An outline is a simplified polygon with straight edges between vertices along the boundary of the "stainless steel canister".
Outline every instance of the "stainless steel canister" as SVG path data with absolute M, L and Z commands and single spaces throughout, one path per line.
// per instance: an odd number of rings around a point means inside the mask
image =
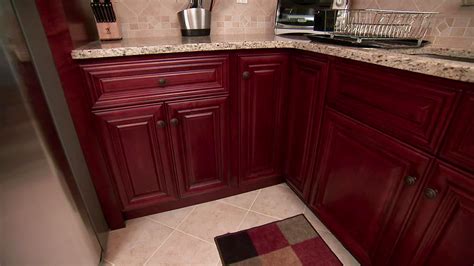
M 202 8 L 188 8 L 178 12 L 178 18 L 181 28 L 181 32 L 183 36 L 205 36 L 210 34 L 211 17 L 211 13 L 209 10 Z

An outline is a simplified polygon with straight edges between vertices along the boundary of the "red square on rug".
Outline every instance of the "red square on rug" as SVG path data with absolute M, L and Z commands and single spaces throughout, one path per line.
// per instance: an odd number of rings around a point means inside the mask
M 255 248 L 259 255 L 261 255 L 289 246 L 289 244 L 285 237 L 282 233 L 279 228 L 276 224 L 270 224 L 267 226 L 254 228 L 249 230 L 247 232 L 250 237 Z
M 300 260 L 303 265 L 314 265 L 314 262 L 317 261 L 319 265 L 323 266 L 324 265 L 330 266 L 337 265 L 342 265 L 341 263 L 331 250 L 327 248 L 326 244 L 324 242 L 321 237 L 316 237 L 299 243 L 292 246 L 293 251 L 294 251 Z

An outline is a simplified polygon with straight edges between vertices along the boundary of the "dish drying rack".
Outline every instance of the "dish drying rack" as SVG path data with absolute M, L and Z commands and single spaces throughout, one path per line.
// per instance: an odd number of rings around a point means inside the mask
M 434 18 L 437 12 L 425 12 L 403 11 L 372 9 L 339 9 L 337 13 L 334 27 L 334 31 L 330 34 L 332 38 L 337 37 L 342 37 L 354 39 L 358 44 L 364 41 L 387 40 L 416 40 L 417 46 L 421 46 L 428 31 L 432 26 Z

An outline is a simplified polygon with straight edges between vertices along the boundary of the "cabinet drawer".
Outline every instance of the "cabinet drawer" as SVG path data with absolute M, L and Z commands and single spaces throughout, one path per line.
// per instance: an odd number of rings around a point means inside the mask
M 363 122 L 402 140 L 413 145 L 429 151 L 435 150 L 438 145 L 443 131 L 446 126 L 457 97 L 457 92 L 445 86 L 429 81 L 426 76 L 404 74 L 396 74 L 401 72 L 384 68 L 352 64 L 348 62 L 339 62 L 333 66 L 330 75 L 330 82 L 327 99 L 329 105 Z
M 93 108 L 99 108 L 124 105 L 154 101 L 158 98 L 162 99 L 206 93 L 216 93 L 228 91 L 228 55 L 214 56 L 184 57 L 161 59 L 128 61 L 98 64 L 81 65 L 87 81 L 91 101 Z

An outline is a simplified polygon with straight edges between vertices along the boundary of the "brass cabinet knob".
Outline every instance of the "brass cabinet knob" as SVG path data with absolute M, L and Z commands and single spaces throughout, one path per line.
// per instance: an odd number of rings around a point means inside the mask
M 160 120 L 157 122 L 157 126 L 160 128 L 165 128 L 166 126 L 166 122 L 162 120 Z
M 416 182 L 417 178 L 413 176 L 406 176 L 404 180 L 405 184 L 405 185 L 410 186 L 414 185 Z
M 250 78 L 250 74 L 249 71 L 244 71 L 242 75 L 242 77 L 244 80 L 248 80 Z
M 162 78 L 159 79 L 159 84 L 161 87 L 165 86 L 167 82 L 166 79 Z
M 176 118 L 174 118 L 170 120 L 170 124 L 173 126 L 177 126 L 179 124 L 179 120 Z
M 425 197 L 429 199 L 433 199 L 437 197 L 438 191 L 436 189 L 430 188 L 425 188 L 424 193 Z

